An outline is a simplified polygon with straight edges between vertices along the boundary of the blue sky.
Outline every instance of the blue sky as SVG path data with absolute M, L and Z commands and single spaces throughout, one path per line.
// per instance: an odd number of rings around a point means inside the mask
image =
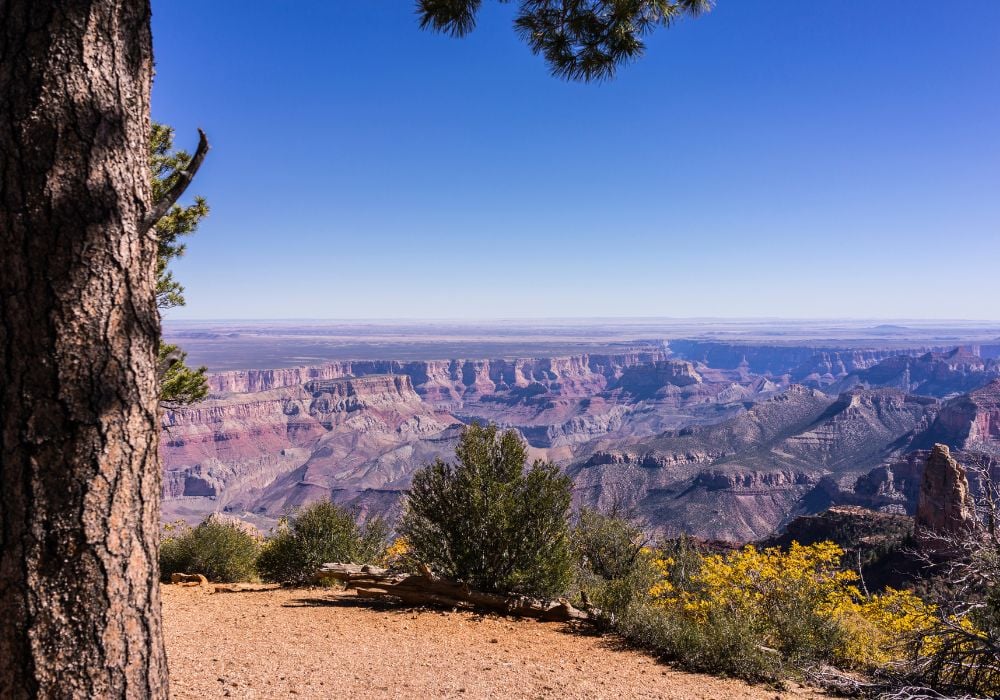
M 720 0 L 714 12 L 653 36 L 644 58 L 621 71 L 614 83 L 583 85 L 555 80 L 511 31 L 512 8 L 485 0 L 477 31 L 463 40 L 420 31 L 409 0 L 153 0 L 157 68 L 152 116 L 177 128 L 179 145 L 193 147 L 198 125 L 206 129 L 214 148 L 190 191 L 206 196 L 213 210 L 174 269 L 187 289 L 188 305 L 168 318 L 478 318 L 626 316 L 1000 318 L 1000 1 L 964 0 L 944 6 L 929 0 L 815 2 L 799 0 Z

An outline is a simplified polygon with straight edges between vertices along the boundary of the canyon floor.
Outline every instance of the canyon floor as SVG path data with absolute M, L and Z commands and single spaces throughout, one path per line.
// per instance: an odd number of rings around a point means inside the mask
M 274 698 L 383 697 L 406 698 L 630 698 L 711 699 L 745 698 L 755 700 L 819 698 L 823 695 L 798 685 L 781 691 L 731 680 L 679 671 L 638 652 L 619 649 L 614 638 L 580 634 L 557 623 L 542 623 L 460 612 L 368 607 L 355 602 L 353 595 L 324 589 L 275 589 L 213 594 L 214 587 L 205 588 L 164 585 L 163 610 L 172 697 L 179 700 L 227 697 L 260 700 Z

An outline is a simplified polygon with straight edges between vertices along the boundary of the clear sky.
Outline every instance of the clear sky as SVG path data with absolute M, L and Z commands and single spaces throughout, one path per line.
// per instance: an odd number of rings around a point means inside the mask
M 634 316 L 1000 318 L 1000 1 L 848 0 L 719 0 L 714 12 L 652 36 L 645 56 L 610 83 L 585 85 L 557 81 L 511 30 L 512 7 L 484 0 L 479 26 L 469 38 L 455 39 L 419 30 L 410 0 L 153 0 L 157 67 L 152 116 L 177 128 L 179 145 L 194 148 L 197 126 L 205 128 L 214 148 L 190 191 L 206 196 L 213 210 L 174 269 L 187 288 L 188 307 L 171 312 L 169 318 L 453 318 Z

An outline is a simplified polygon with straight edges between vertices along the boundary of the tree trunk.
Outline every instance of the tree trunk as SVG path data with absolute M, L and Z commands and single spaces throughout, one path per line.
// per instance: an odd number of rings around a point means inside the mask
M 167 696 L 166 662 L 162 644 L 157 559 L 160 487 L 155 366 L 158 320 L 154 299 L 155 242 L 143 222 L 150 207 L 147 156 L 151 60 L 149 0 L 0 0 L 0 567 L 0 697 L 158 698 Z

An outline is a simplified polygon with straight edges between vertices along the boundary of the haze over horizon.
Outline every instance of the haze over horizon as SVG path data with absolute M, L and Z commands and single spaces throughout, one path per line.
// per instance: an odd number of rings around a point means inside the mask
M 177 128 L 177 146 L 192 148 L 197 126 L 205 128 L 214 147 L 190 192 L 206 196 L 213 210 L 173 269 L 187 289 L 188 306 L 170 311 L 168 319 L 311 318 L 353 319 L 647 317 L 943 319 L 995 319 L 1000 229 L 1000 3 L 978 3 L 954 12 L 917 12 L 913 1 L 892 0 L 849 13 L 843 5 L 722 3 L 711 13 L 652 36 L 646 55 L 608 84 L 584 85 L 559 82 L 510 30 L 511 7 L 486 2 L 477 31 L 461 41 L 420 31 L 408 3 L 299 3 L 280 16 L 271 4 L 153 0 L 157 63 L 152 116 Z
M 904 323 L 931 325 L 960 323 L 981 324 L 1000 323 L 1000 318 L 924 317 L 806 316 L 802 317 L 784 316 L 754 316 L 750 315 L 710 316 L 678 315 L 674 316 L 654 315 L 609 315 L 605 316 L 581 315 L 548 316 L 538 315 L 471 316 L 375 316 L 371 317 L 353 316 L 336 317 L 330 316 L 302 316 L 268 317 L 246 316 L 212 317 L 180 317 L 164 319 L 166 324 L 247 322 L 282 323 L 318 322 L 323 323 L 410 323 L 423 321 L 432 322 L 453 322 L 458 324 L 490 322 L 524 322 L 529 323 L 551 321 L 579 322 L 608 320 L 622 322 L 636 321 L 721 322 L 728 321 L 758 323 L 768 322 L 791 323 L 845 323 L 854 324 L 877 323 L 881 324 Z

